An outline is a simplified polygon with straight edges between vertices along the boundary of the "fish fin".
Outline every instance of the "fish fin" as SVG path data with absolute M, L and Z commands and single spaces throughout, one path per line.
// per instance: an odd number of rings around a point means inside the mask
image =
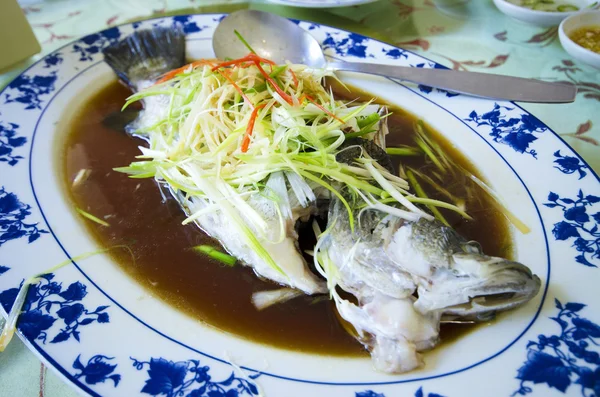
M 382 149 L 385 150 L 386 148 L 386 136 L 389 134 L 388 121 L 387 115 L 388 116 L 390 112 L 387 106 L 383 106 L 379 109 L 378 113 L 382 118 L 380 121 L 378 130 L 375 133 L 373 137 L 373 142 Z
M 363 139 L 359 138 L 356 138 L 367 153 L 372 158 L 392 174 L 395 175 L 395 171 L 390 157 L 384 149 L 378 145 L 373 141 Z
M 122 81 L 132 89 L 137 91 L 142 88 L 141 83 L 154 80 L 164 73 L 185 65 L 185 35 L 180 28 L 155 27 L 151 29 L 137 31 L 117 43 L 110 46 L 103 50 L 104 60 L 114 71 Z

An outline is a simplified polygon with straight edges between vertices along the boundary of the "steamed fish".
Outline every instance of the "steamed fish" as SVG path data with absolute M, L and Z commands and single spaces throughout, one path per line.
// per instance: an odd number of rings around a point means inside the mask
M 192 222 L 219 241 L 225 249 L 261 277 L 286 287 L 271 291 L 262 291 L 251 298 L 258 309 L 291 299 L 301 294 L 329 293 L 335 302 L 339 315 L 355 329 L 357 339 L 367 347 L 378 370 L 393 373 L 409 371 L 422 365 L 421 351 L 433 348 L 438 342 L 441 321 L 481 321 L 493 317 L 496 312 L 517 308 L 532 299 L 540 289 L 540 280 L 524 265 L 504 259 L 486 256 L 477 243 L 467 241 L 449 227 L 443 225 L 421 206 L 441 206 L 467 216 L 458 206 L 412 195 L 408 182 L 397 175 L 385 150 L 388 108 L 376 104 L 339 101 L 323 86 L 324 77 L 335 77 L 330 70 L 290 64 L 278 65 L 253 53 L 236 60 L 203 59 L 184 66 L 184 36 L 180 31 L 161 28 L 138 32 L 105 51 L 106 60 L 124 82 L 136 92 L 125 104 L 140 101 L 144 108 L 125 130 L 147 141 L 147 147 L 140 147 L 141 155 L 127 167 L 116 169 L 135 178 L 153 178 L 168 190 L 188 216 L 184 223 Z M 298 225 L 317 216 L 327 216 L 327 229 L 320 235 L 312 253 L 319 276 L 309 267 L 298 247 Z

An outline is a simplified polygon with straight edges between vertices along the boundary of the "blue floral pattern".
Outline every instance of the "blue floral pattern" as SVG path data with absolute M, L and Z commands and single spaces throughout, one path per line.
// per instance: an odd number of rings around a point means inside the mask
M 506 144 L 519 153 L 527 153 L 537 159 L 537 152 L 529 147 L 538 137 L 534 135 L 547 131 L 547 127 L 543 123 L 533 116 L 527 113 L 521 114 L 516 117 L 509 116 L 509 113 L 515 109 L 513 108 L 502 106 L 496 103 L 491 111 L 479 115 L 474 109 L 465 120 L 473 123 L 479 126 L 489 126 L 491 130 L 490 134 L 495 142 Z
M 148 366 L 148 378 L 140 392 L 154 396 L 161 395 L 168 397 L 184 396 L 195 397 L 224 397 L 255 396 L 259 394 L 257 386 L 249 380 L 236 377 L 233 372 L 227 379 L 219 382 L 213 382 L 209 373 L 210 367 L 201 365 L 198 360 L 191 360 L 176 362 L 170 361 L 163 358 L 152 358 L 149 362 L 141 361 L 131 358 L 133 365 L 138 371 Z M 260 376 L 259 372 L 248 377 L 253 380 Z
M 38 223 L 26 223 L 25 220 L 31 213 L 31 206 L 26 204 L 22 203 L 14 193 L 9 193 L 2 187 L 0 190 L 0 246 L 11 240 L 27 237 L 29 244 L 36 240 L 44 233 L 49 233 L 42 229 L 38 228 Z
M 560 313 L 555 317 L 550 318 L 560 326 L 560 334 L 546 335 L 540 334 L 537 341 L 528 342 L 527 360 L 518 371 L 516 378 L 521 380 L 520 387 L 513 395 L 525 395 L 533 391 L 532 387 L 526 384 L 532 381 L 534 385 L 541 383 L 565 393 L 571 385 L 579 385 L 582 397 L 600 396 L 600 356 L 598 352 L 600 333 L 600 326 L 590 320 L 580 316 L 579 312 L 585 308 L 586 304 L 570 302 L 563 305 L 559 300 L 555 298 L 555 304 Z
M 371 390 L 367 390 L 367 391 L 360 392 L 356 392 L 355 397 L 386 397 L 385 394 L 381 393 L 377 393 Z M 431 393 L 425 394 L 422 387 L 421 387 L 415 392 L 414 397 L 445 397 L 441 395 L 436 393 Z
M 556 240 L 565 241 L 574 238 L 573 245 L 580 254 L 575 257 L 576 262 L 589 267 L 598 267 L 592 261 L 600 259 L 600 233 L 598 230 L 598 224 L 600 221 L 600 212 L 596 212 L 590 215 L 586 212 L 600 201 L 600 197 L 592 195 L 584 195 L 583 191 L 579 190 L 576 199 L 566 198 L 562 198 L 557 194 L 551 191 L 548 197 L 548 203 L 543 203 L 546 207 L 562 209 L 564 220 L 554 224 L 552 232 Z
M 435 91 L 441 93 L 445 93 L 446 97 L 451 98 L 459 95 L 459 94 L 446 91 L 446 90 L 435 88 L 425 85 L 419 84 L 418 87 L 419 91 L 426 94 L 429 94 Z M 418 68 L 425 68 L 425 67 L 437 69 L 448 69 L 444 66 L 433 62 L 426 63 L 421 63 L 411 66 Z
M 49 68 L 54 67 L 62 63 L 63 62 L 63 58 L 61 53 L 57 52 L 50 54 L 43 58 L 44 66 L 44 68 Z
M 357 392 L 355 393 L 355 397 L 384 397 L 386 396 L 382 393 L 377 393 L 371 390 L 367 390 L 362 392 Z
M 17 130 L 20 125 L 13 123 L 8 123 L 0 121 L 0 162 L 5 162 L 12 166 L 16 165 L 23 157 L 22 156 L 13 154 L 13 150 L 24 145 L 27 141 L 26 137 L 17 136 Z
M 408 52 L 402 49 L 397 48 L 385 49 L 386 48 L 382 49 L 382 51 L 386 56 L 392 59 L 399 59 L 403 58 L 408 59 Z
M 85 366 L 80 360 L 81 354 L 75 360 L 72 367 L 80 371 L 74 374 L 75 379 L 83 378 L 86 383 L 93 385 L 99 383 L 104 383 L 108 378 L 114 382 L 114 386 L 117 387 L 121 379 L 121 375 L 113 373 L 117 366 L 107 362 L 115 358 L 102 355 L 96 355 L 89 359 Z
M 31 75 L 23 74 L 14 79 L 8 86 L 7 92 L 5 95 L 5 103 L 20 103 L 26 105 L 25 110 L 40 109 L 43 101 L 40 97 L 46 95 L 56 90 L 54 85 L 57 79 L 57 71 L 53 71 L 46 75 Z M 8 94 L 9 92 L 15 90 L 19 93 L 15 95 Z
M 9 267 L 0 265 L 0 275 L 4 274 L 6 272 L 11 269 Z
M 333 49 L 338 56 L 351 56 L 361 58 L 374 57 L 371 53 L 367 53 L 367 48 L 366 43 L 369 39 L 364 36 L 354 33 L 342 33 L 340 32 L 332 33 L 326 32 L 326 38 L 322 43 L 322 49 Z
M 78 281 L 72 283 L 64 290 L 62 283 L 53 280 L 54 274 L 46 274 L 41 276 L 38 284 L 30 285 L 22 313 L 19 317 L 17 328 L 30 340 L 38 340 L 46 343 L 49 336 L 48 331 L 59 318 L 63 323 L 63 327 L 51 338 L 50 343 L 58 343 L 66 341 L 72 337 L 80 342 L 80 327 L 86 326 L 95 322 L 100 323 L 108 323 L 110 319 L 109 315 L 105 311 L 109 306 L 99 306 L 93 311 L 89 311 L 81 302 L 87 294 L 87 287 Z M 6 290 L 0 293 L 0 301 L 6 312 L 9 312 L 22 285 L 18 287 Z
M 172 27 L 181 27 L 184 33 L 187 34 L 196 33 L 201 31 L 209 26 L 198 26 L 197 24 L 190 15 L 184 15 L 178 16 L 173 17 L 173 22 Z
M 578 179 L 581 179 L 587 175 L 586 168 L 588 168 L 579 158 L 571 156 L 565 155 L 564 156 L 560 153 L 560 149 L 553 153 L 555 158 L 554 163 L 557 165 L 553 166 L 558 169 L 562 172 L 566 174 L 572 174 L 576 172 L 580 175 Z
M 84 37 L 73 45 L 73 53 L 78 53 L 80 57 L 79 60 L 84 62 L 87 61 L 93 61 L 95 55 L 99 54 L 105 48 L 117 42 L 121 38 L 121 33 L 118 27 L 114 27 L 105 30 L 98 33 L 94 33 Z

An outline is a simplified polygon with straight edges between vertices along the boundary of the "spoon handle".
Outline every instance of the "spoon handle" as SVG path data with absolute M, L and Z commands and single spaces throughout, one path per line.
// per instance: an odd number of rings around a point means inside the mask
M 545 82 L 538 80 L 475 72 L 464 72 L 442 69 L 433 69 L 375 64 L 347 62 L 329 62 L 328 67 L 336 70 L 358 72 L 384 76 L 443 89 L 458 93 L 485 98 L 525 102 L 550 103 L 568 103 L 574 101 L 577 93 L 577 88 L 573 85 Z

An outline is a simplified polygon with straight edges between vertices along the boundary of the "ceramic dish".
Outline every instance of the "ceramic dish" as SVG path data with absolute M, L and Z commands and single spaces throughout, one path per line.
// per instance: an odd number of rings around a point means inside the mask
M 589 26 L 600 26 L 600 11 L 589 11 L 587 12 L 579 13 L 565 19 L 561 24 L 559 28 L 559 39 L 564 49 L 573 57 L 585 63 L 600 69 L 600 54 L 587 49 L 579 45 L 572 40 L 569 35 L 579 28 Z
M 529 304 L 426 355 L 425 368 L 400 375 L 386 375 L 373 371 L 369 356 L 344 358 L 290 351 L 248 341 L 205 325 L 166 304 L 123 273 L 108 256 L 96 255 L 81 261 L 79 256 L 99 249 L 63 192 L 63 182 L 57 171 L 63 162 L 57 155 L 67 125 L 82 103 L 115 78 L 99 51 L 136 30 L 158 26 L 181 26 L 187 34 L 188 58 L 212 58 L 211 37 L 223 15 L 191 15 L 156 19 L 115 27 L 84 37 L 59 49 L 34 64 L 0 92 L 0 299 L 2 315 L 9 311 L 23 280 L 69 258 L 74 263 L 46 276 L 31 289 L 18 324 L 18 335 L 45 363 L 86 396 L 128 396 L 145 395 L 213 397 L 254 396 L 304 396 L 352 397 L 528 395 L 591 395 L 598 387 L 600 328 L 600 307 L 597 291 L 600 280 L 600 184 L 597 175 L 552 130 L 516 104 L 478 99 L 377 77 L 341 74 L 342 80 L 424 118 L 466 156 L 492 184 L 508 207 L 532 229 L 527 235 L 513 231 L 515 259 L 527 264 L 542 280 L 542 290 Z M 335 59 L 376 62 L 428 68 L 443 67 L 418 55 L 353 33 L 318 24 L 300 22 L 324 47 L 327 54 Z
M 551 12 L 531 9 L 514 4 L 506 0 L 494 0 L 494 3 L 499 10 L 505 14 L 520 21 L 543 27 L 557 26 L 566 18 L 586 8 L 594 5 L 597 2 L 593 0 L 574 0 L 567 2 L 580 8 L 579 11 L 563 12 Z

